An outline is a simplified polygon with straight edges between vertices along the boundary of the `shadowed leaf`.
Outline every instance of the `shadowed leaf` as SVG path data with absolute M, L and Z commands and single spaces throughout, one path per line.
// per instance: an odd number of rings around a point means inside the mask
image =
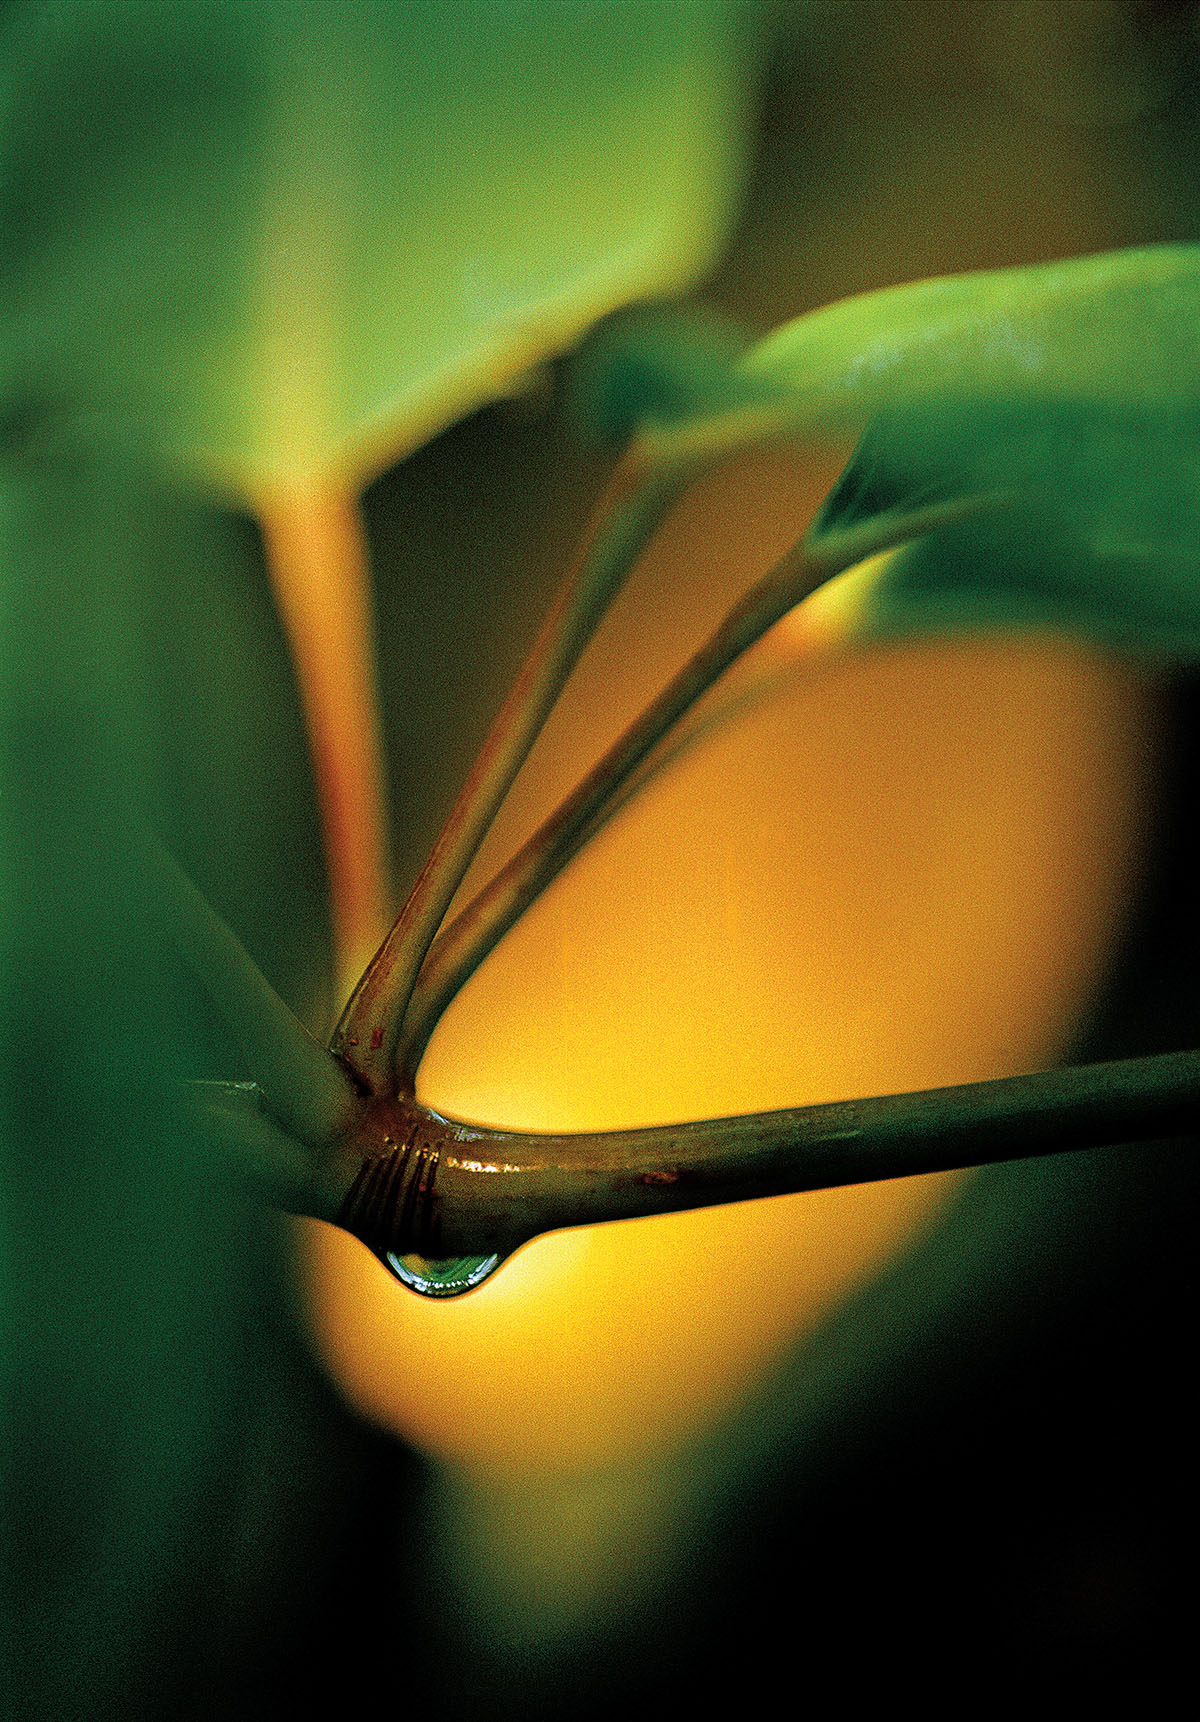
M 1180 410 L 1118 414 L 1047 404 L 1043 406 L 885 415 L 872 426 L 812 528 L 814 542 L 869 523 L 893 521 L 901 531 L 906 518 L 933 503 L 998 499 L 972 518 L 922 537 L 861 580 L 855 623 L 858 632 L 1050 625 L 1088 634 L 1118 648 L 1190 661 L 1200 648 L 1200 411 Z

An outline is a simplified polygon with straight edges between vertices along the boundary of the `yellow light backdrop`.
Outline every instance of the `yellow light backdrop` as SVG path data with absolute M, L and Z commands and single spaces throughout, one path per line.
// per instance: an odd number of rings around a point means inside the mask
M 968 638 L 813 653 L 812 623 L 798 610 L 760 648 L 759 665 L 803 664 L 793 681 L 684 753 L 570 868 L 467 986 L 438 1029 L 420 1073 L 422 1099 L 450 1113 L 528 1129 L 620 1127 L 974 1080 L 1045 1066 L 1063 1056 L 1104 970 L 1141 855 L 1144 801 L 1152 786 L 1152 696 L 1137 672 L 1063 640 Z M 804 1195 L 554 1235 L 531 1244 L 479 1292 L 449 1303 L 422 1302 L 393 1282 L 359 1243 L 329 1227 L 304 1223 L 311 1324 L 331 1371 L 353 1405 L 434 1456 L 496 1479 L 576 1473 L 663 1449 L 743 1398 L 783 1347 L 814 1328 L 846 1293 L 938 1218 L 959 1174 Z M 473 879 L 495 867 L 749 583 L 795 539 L 838 466 L 832 457 L 789 451 L 761 455 L 704 482 L 671 519 L 581 666 L 520 781 Z

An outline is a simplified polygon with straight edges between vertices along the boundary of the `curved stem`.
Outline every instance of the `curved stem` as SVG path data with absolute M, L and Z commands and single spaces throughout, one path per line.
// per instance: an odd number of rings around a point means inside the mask
M 401 1087 L 412 1088 L 418 1066 L 436 1024 L 456 994 L 514 924 L 625 799 L 625 787 L 656 746 L 724 672 L 804 597 L 839 573 L 905 541 L 978 511 L 997 499 L 979 499 L 941 506 L 823 538 L 816 545 L 803 540 L 739 601 L 717 630 L 493 879 L 437 939 L 419 975 L 404 1024 L 399 1051 Z
M 576 556 L 574 566 L 495 722 L 408 900 L 353 993 L 330 1044 L 376 1094 L 396 1092 L 396 1048 L 414 982 L 451 901 L 571 671 L 632 566 L 684 485 L 682 472 L 649 471 L 636 447 L 618 466 Z
M 382 1102 L 369 1109 L 351 1151 L 339 1159 L 323 1211 L 337 1205 L 337 1221 L 377 1251 L 438 1257 L 505 1255 L 547 1230 L 1112 1145 L 1193 1135 L 1200 1106 L 1200 1052 L 1188 1051 L 906 1094 L 627 1131 L 558 1135 L 509 1132 L 450 1121 L 411 1101 Z

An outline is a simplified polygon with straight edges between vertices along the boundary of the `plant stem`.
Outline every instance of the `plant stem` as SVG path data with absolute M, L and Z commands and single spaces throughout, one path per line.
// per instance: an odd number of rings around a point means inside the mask
M 413 984 L 450 903 L 570 673 L 634 563 L 684 485 L 684 474 L 674 469 L 649 471 L 635 446 L 618 465 L 576 555 L 572 569 L 467 778 L 407 903 L 359 982 L 334 1033 L 331 1046 L 376 1094 L 396 1092 L 396 1051 Z
M 366 539 L 357 498 L 341 484 L 315 479 L 291 486 L 279 485 L 258 495 L 257 506 L 271 581 L 295 666 L 308 731 L 329 872 L 338 996 L 344 998 L 377 944 L 386 921 L 388 867 L 383 756 L 374 651 L 375 635 Z
M 307 1031 L 271 986 L 238 939 L 161 844 L 147 834 L 143 844 L 149 880 L 164 930 L 211 996 L 223 1020 L 239 1044 L 251 1075 L 264 1095 L 269 1113 L 294 1139 L 311 1147 L 324 1148 L 347 1135 L 363 1107 L 344 1069 Z
M 1106 1146 L 1193 1135 L 1200 1110 L 1200 1052 L 1186 1051 L 913 1093 L 627 1131 L 559 1135 L 510 1132 L 450 1121 L 409 1100 L 382 1102 L 368 1109 L 352 1152 L 337 1159 L 334 1190 L 321 1201 L 327 1214 L 340 1193 L 339 1222 L 378 1252 L 444 1257 L 509 1253 L 538 1234 L 565 1227 L 661 1214 L 717 1204 Z
M 716 680 L 796 604 L 836 574 L 920 534 L 979 511 L 995 498 L 944 505 L 823 539 L 816 546 L 803 540 L 737 603 L 716 631 L 501 870 L 437 939 L 420 973 L 405 1021 L 399 1049 L 400 1086 L 411 1090 L 420 1061 L 437 1022 L 459 990 L 521 916 L 624 801 L 626 786 L 661 740 Z
M 700 743 L 777 694 L 830 663 L 839 647 L 853 636 L 849 620 L 839 629 L 824 627 L 805 637 L 787 658 L 761 667 L 760 672 L 735 688 L 717 690 L 726 696 L 700 702 L 661 739 L 638 767 L 616 789 L 580 837 L 577 854 L 630 802 L 639 797 L 648 785 Z

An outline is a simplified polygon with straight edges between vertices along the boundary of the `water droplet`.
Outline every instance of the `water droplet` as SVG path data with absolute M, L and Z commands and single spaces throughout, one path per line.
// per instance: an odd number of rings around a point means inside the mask
M 503 1262 L 504 1256 L 496 1254 L 486 1256 L 460 1257 L 433 1260 L 414 1254 L 399 1255 L 389 1252 L 384 1258 L 385 1264 L 402 1283 L 420 1295 L 433 1298 L 444 1298 L 458 1296 L 473 1289 L 490 1277 Z

